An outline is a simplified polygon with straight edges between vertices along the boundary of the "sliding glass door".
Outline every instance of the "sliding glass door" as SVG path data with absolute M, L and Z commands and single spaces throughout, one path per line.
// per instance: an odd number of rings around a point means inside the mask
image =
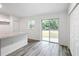
M 50 19 L 42 20 L 42 40 L 43 40 L 51 42 L 58 42 L 58 27 L 59 23 L 58 18 L 53 18 L 55 19 Z
M 50 32 L 49 41 L 52 42 L 58 42 L 58 28 L 59 22 L 57 18 L 53 19 L 50 19 L 50 28 L 49 26 L 50 30 L 49 29 Z
M 50 24 L 50 20 L 42 20 L 42 40 L 49 41 L 49 35 L 50 31 L 49 33 L 50 28 L 49 30 Z

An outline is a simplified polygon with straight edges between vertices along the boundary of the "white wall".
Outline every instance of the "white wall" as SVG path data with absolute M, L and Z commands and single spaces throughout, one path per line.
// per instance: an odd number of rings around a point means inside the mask
M 67 26 L 69 26 L 69 24 L 67 24 L 68 20 L 68 17 L 66 13 L 64 12 L 65 13 L 52 14 L 48 14 L 39 16 L 35 16 L 23 18 L 20 22 L 21 22 L 21 27 L 23 28 L 19 28 L 22 30 L 20 31 L 26 31 L 27 32 L 29 37 L 33 39 L 40 40 L 41 40 L 42 36 L 41 38 L 41 20 L 46 19 L 55 18 L 59 18 L 60 25 L 59 26 L 59 42 L 61 45 L 65 45 L 69 46 L 69 31 L 68 33 L 69 30 Z M 30 21 L 31 20 L 35 20 L 35 24 L 34 28 L 30 29 L 28 29 L 28 21 Z
M 70 49 L 73 56 L 79 56 L 79 4 L 73 11 L 70 15 Z
M 20 30 L 20 23 L 19 25 L 20 18 L 13 16 L 10 17 L 12 21 L 12 31 L 15 32 L 19 32 Z
M 12 30 L 10 29 L 12 27 L 10 26 L 11 25 L 11 23 L 10 24 L 0 24 L 0 32 L 11 32 Z M 9 16 L 7 15 L 0 14 L 0 20 L 10 20 Z M 11 22 L 11 21 L 10 21 Z
M 0 14 L 0 20 L 10 20 L 10 23 L 8 24 L 1 24 L 0 22 L 0 32 L 18 32 L 19 30 L 19 26 L 20 28 L 19 24 L 19 20 L 20 20 L 18 17 L 6 15 L 4 14 Z

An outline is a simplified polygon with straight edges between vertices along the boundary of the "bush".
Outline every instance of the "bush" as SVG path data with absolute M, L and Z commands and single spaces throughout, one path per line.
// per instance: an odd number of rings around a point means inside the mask
M 43 30 L 47 30 L 51 29 L 52 30 L 58 30 L 58 26 L 59 24 L 58 19 L 49 19 L 51 20 L 47 19 L 49 20 L 43 20 L 42 23 L 42 28 Z

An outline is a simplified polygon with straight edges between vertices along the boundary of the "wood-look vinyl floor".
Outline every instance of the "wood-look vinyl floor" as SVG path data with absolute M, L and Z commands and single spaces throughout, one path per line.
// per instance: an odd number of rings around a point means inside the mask
M 46 42 L 47 41 L 31 41 L 33 42 L 29 42 L 28 45 L 27 45 L 22 48 L 21 48 L 10 54 L 7 56 L 70 56 L 70 53 L 66 47 L 58 45 L 58 44 Z

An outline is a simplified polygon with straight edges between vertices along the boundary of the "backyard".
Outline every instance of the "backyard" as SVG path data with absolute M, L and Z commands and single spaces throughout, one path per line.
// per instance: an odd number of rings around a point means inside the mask
M 50 41 L 53 42 L 58 42 L 58 31 L 50 31 Z M 42 39 L 46 41 L 49 41 L 49 31 L 42 31 L 42 37 L 43 35 Z
M 51 19 L 49 20 L 43 20 L 42 25 L 42 30 L 43 28 L 42 33 L 42 40 L 53 42 L 58 42 L 58 20 L 56 19 Z

